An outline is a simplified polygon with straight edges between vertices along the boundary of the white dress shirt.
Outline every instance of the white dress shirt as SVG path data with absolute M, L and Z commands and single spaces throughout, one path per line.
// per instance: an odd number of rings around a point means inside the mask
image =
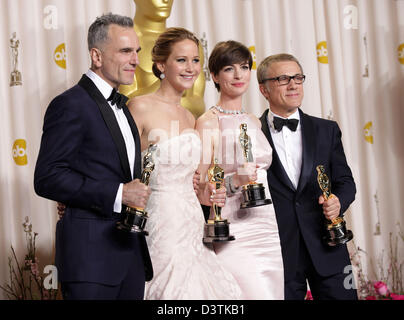
M 301 171 L 302 159 L 302 137 L 300 119 L 300 115 L 298 110 L 286 119 L 298 119 L 299 121 L 296 131 L 291 131 L 287 126 L 283 126 L 282 130 L 278 132 L 274 127 L 273 122 L 273 117 L 276 116 L 285 119 L 282 117 L 275 114 L 270 110 L 269 110 L 267 119 L 268 125 L 276 151 L 285 170 L 295 189 L 297 189 Z
M 113 111 L 119 126 L 124 139 L 129 163 L 132 177 L 133 179 L 133 174 L 135 158 L 135 144 L 132 132 L 127 119 L 122 109 L 118 108 L 115 103 L 113 106 L 109 100 L 108 103 Z M 94 83 L 105 99 L 108 99 L 112 92 L 113 88 L 104 80 L 91 70 L 89 70 L 86 74 Z M 121 183 L 118 190 L 115 200 L 114 205 L 114 212 L 121 212 L 122 208 L 122 201 L 123 183 Z

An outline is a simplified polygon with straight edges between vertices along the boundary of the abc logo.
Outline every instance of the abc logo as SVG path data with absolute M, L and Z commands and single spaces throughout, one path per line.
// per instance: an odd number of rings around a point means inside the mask
M 252 70 L 256 70 L 256 51 L 255 46 L 251 46 L 248 48 L 251 53 L 253 59 Z
M 323 41 L 317 44 L 317 58 L 319 62 L 324 64 L 328 64 L 328 57 L 327 42 L 325 41 Z
M 14 142 L 12 151 L 13 153 L 13 158 L 16 164 L 21 166 L 26 165 L 27 165 L 27 160 L 26 145 L 26 141 L 23 139 L 18 139 Z
M 398 58 L 400 63 L 403 64 L 404 64 L 404 43 L 402 43 L 398 48 Z
M 368 122 L 364 127 L 364 131 L 365 139 L 368 143 L 373 144 L 372 122 Z
M 64 69 L 66 69 L 66 56 L 65 43 L 62 43 L 55 49 L 54 54 L 54 60 L 58 66 Z

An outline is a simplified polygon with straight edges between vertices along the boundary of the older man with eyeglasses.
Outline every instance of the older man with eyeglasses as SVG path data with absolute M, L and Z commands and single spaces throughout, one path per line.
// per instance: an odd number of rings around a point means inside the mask
M 332 247 L 323 242 L 324 220 L 332 220 L 343 215 L 355 197 L 356 189 L 353 177 L 345 156 L 341 139 L 341 132 L 336 122 L 307 115 L 300 109 L 304 95 L 303 84 L 306 78 L 298 60 L 290 54 L 276 54 L 263 60 L 256 71 L 260 90 L 270 105 L 261 117 L 262 129 L 273 149 L 273 160 L 268 172 L 268 182 L 277 217 L 284 264 L 285 280 L 285 299 L 297 300 L 305 298 L 308 282 L 314 299 L 330 299 L 353 300 L 357 299 L 356 288 L 346 279 L 353 274 L 345 274 L 346 270 L 352 271 L 349 255 L 345 244 Z M 325 200 L 317 182 L 316 165 L 323 165 L 332 185 L 333 196 Z

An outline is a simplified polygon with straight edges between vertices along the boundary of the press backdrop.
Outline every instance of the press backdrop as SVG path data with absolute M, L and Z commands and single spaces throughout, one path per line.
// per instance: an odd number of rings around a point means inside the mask
M 388 273 L 389 265 L 390 237 L 398 240 L 398 262 L 403 260 L 404 199 L 404 144 L 403 140 L 404 100 L 404 0 L 174 0 L 167 26 L 181 26 L 191 30 L 202 39 L 208 55 L 217 41 L 232 39 L 242 42 L 250 48 L 254 58 L 252 80 L 244 102 L 245 109 L 259 117 L 267 106 L 259 92 L 256 80 L 256 67 L 261 60 L 272 53 L 289 52 L 299 59 L 306 75 L 305 96 L 302 109 L 310 115 L 336 120 L 342 129 L 345 152 L 357 185 L 357 197 L 345 217 L 355 236 L 349 250 L 360 247 L 362 266 L 370 278 L 379 279 Z M 37 254 L 40 260 L 40 272 L 46 264 L 53 264 L 55 233 L 57 218 L 55 203 L 36 196 L 33 189 L 33 174 L 40 143 L 44 113 L 51 99 L 76 83 L 89 66 L 86 38 L 88 27 L 97 16 L 109 11 L 134 17 L 136 7 L 133 0 L 0 0 L 0 18 L 3 24 L 0 33 L 0 285 L 8 281 L 8 259 L 13 245 L 20 260 L 25 256 L 25 236 L 22 225 L 27 215 L 37 235 Z M 205 102 L 207 107 L 214 105 L 218 97 L 212 81 L 206 79 Z

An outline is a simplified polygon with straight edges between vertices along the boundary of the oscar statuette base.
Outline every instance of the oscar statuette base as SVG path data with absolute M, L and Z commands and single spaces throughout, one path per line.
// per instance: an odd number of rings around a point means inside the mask
M 148 218 L 147 213 L 144 211 L 133 208 L 126 207 L 123 218 L 120 222 L 117 222 L 117 228 L 121 230 L 133 233 L 140 233 L 145 235 L 146 237 L 149 233 L 143 229 L 144 228 Z
M 342 245 L 353 239 L 353 234 L 351 230 L 347 230 L 346 228 L 346 224 L 345 220 L 341 217 L 337 217 L 333 222 L 329 221 L 326 222 L 326 232 L 323 238 L 323 240 L 328 246 L 333 247 L 340 245 Z
M 18 71 L 13 71 L 10 76 L 10 87 L 13 86 L 17 86 L 22 85 L 22 77 L 20 72 Z
M 226 220 L 208 220 L 204 227 L 204 232 L 203 243 L 222 242 L 235 240 L 235 237 L 229 234 L 229 225 L 230 223 Z
M 268 205 L 272 203 L 272 199 L 266 199 L 265 196 L 265 188 L 262 183 L 253 183 L 243 186 L 242 193 L 244 201 L 240 204 L 240 209 L 243 209 L 255 207 L 266 205 Z

